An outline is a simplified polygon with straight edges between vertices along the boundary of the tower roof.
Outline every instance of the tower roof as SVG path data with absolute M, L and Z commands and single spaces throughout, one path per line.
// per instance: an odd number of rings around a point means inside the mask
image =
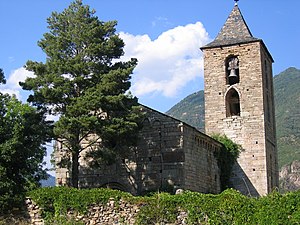
M 236 44 L 247 43 L 255 41 L 260 41 L 260 39 L 253 37 L 245 21 L 237 4 L 237 2 L 234 7 L 226 21 L 221 30 L 215 39 L 215 40 L 203 47 L 202 48 L 202 49 L 214 47 L 232 45 Z

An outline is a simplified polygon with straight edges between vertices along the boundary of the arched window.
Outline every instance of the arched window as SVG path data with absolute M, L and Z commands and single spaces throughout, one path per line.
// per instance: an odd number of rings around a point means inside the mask
M 145 118 L 142 124 L 144 129 L 149 129 L 151 126 L 150 119 L 149 118 Z
M 238 92 L 233 88 L 227 92 L 226 99 L 226 115 L 227 117 L 236 116 L 240 116 L 240 100 Z
M 226 68 L 226 80 L 227 84 L 232 85 L 238 83 L 239 83 L 240 78 L 239 77 L 239 61 L 237 57 L 235 56 L 229 56 L 226 60 L 225 64 Z

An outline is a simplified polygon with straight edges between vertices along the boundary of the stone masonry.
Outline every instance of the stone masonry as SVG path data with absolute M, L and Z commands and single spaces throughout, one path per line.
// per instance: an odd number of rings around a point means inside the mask
M 79 185 L 81 188 L 102 187 L 108 187 L 129 192 L 136 195 L 159 190 L 175 192 L 178 188 L 207 193 L 220 193 L 220 173 L 215 155 L 215 151 L 220 151 L 222 145 L 208 136 L 200 132 L 194 128 L 182 122 L 164 114 L 144 106 L 141 107 L 145 114 L 145 118 L 143 124 L 143 128 L 139 134 L 139 139 L 137 147 L 129 151 L 133 152 L 126 158 L 117 160 L 115 164 L 108 166 L 104 165 L 100 168 L 96 169 L 89 168 L 81 156 L 80 166 Z M 70 173 L 67 168 L 62 168 L 56 167 L 56 181 L 57 185 L 67 185 Z M 57 145 L 56 154 L 56 162 L 58 163 L 64 153 L 63 146 Z
M 94 225 L 98 224 L 105 225 L 109 225 L 114 224 L 119 225 L 132 224 L 136 224 L 136 220 L 141 209 L 145 205 L 138 203 L 130 203 L 121 199 L 122 200 L 117 201 L 113 199 L 109 199 L 109 201 L 105 204 L 94 204 L 89 206 L 86 214 L 81 214 L 70 209 L 67 212 L 66 217 L 63 213 L 63 217 L 73 222 L 71 224 L 78 224 Z M 29 198 L 26 200 L 26 204 L 28 215 L 25 219 L 22 215 L 16 220 L 19 221 L 23 221 L 25 222 L 20 224 L 45 225 L 45 221 L 43 218 L 41 213 L 42 209 Z M 176 221 L 173 223 L 166 223 L 172 225 L 176 225 L 187 224 L 188 213 L 179 209 Z

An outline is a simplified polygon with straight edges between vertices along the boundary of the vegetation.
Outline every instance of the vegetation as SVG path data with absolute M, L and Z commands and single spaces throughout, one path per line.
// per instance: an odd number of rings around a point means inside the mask
M 26 79 L 24 83 L 20 83 L 23 89 L 33 91 L 33 95 L 29 96 L 28 101 L 39 107 L 45 108 L 49 114 L 60 116 L 54 127 L 54 133 L 57 141 L 61 142 L 67 157 L 61 161 L 61 165 L 70 167 L 71 175 L 71 185 L 78 188 L 78 172 L 80 152 L 86 149 L 90 149 L 88 157 L 93 157 L 95 165 L 99 162 L 113 160 L 116 154 L 126 154 L 129 146 L 134 145 L 136 141 L 138 112 L 136 98 L 127 93 L 130 86 L 131 74 L 137 63 L 137 59 L 132 59 L 126 62 L 117 61 L 123 54 L 124 43 L 116 33 L 116 21 L 102 22 L 94 15 L 95 11 L 90 9 L 88 5 L 83 5 L 81 0 L 77 0 L 61 13 L 53 12 L 48 21 L 49 32 L 37 43 L 47 55 L 46 63 L 30 61 L 26 62 L 26 69 L 34 72 L 35 77 Z M 85 146 L 81 144 L 84 140 L 88 142 Z
M 42 216 L 47 220 L 53 220 L 53 218 L 58 218 L 67 214 L 67 210 L 71 209 L 81 213 L 86 213 L 89 205 L 94 204 L 103 204 L 107 203 L 110 198 L 114 198 L 116 200 L 130 196 L 130 194 L 123 192 L 115 190 L 107 189 L 84 189 L 80 190 L 75 188 L 57 187 L 46 188 L 40 188 L 36 190 L 32 191 L 28 193 L 31 198 L 43 209 Z
M 276 107 L 275 111 L 276 115 L 277 130 L 277 138 L 279 153 L 279 167 L 290 163 L 294 160 L 300 160 L 300 113 L 299 109 L 300 99 L 300 92 L 299 88 L 300 84 L 300 70 L 293 68 L 289 68 L 281 73 L 274 77 L 275 99 Z
M 112 198 L 117 201 L 122 198 L 123 200 L 140 205 L 140 210 L 136 219 L 136 224 L 155 224 L 174 223 L 179 213 L 183 211 L 187 213 L 187 224 L 273 224 L 299 224 L 300 218 L 300 191 L 281 194 L 274 192 L 266 196 L 259 198 L 253 198 L 247 197 L 232 189 L 228 189 L 218 195 L 204 194 L 194 192 L 186 191 L 181 194 L 175 195 L 164 193 L 157 193 L 149 197 L 134 197 L 126 193 L 118 191 L 106 189 L 80 190 L 61 187 L 57 188 L 45 188 L 30 192 L 29 194 L 32 198 L 43 210 L 43 215 L 46 220 L 52 222 L 66 217 L 67 209 L 72 209 L 83 214 L 87 212 L 88 206 L 94 203 L 101 204 L 105 204 Z
M 215 134 L 211 137 L 223 144 L 224 147 L 220 151 L 216 153 L 216 156 L 221 173 L 220 176 L 221 185 L 221 189 L 224 190 L 231 186 L 230 183 L 230 178 L 233 166 L 242 150 L 242 146 L 235 143 L 225 135 Z
M 27 104 L 23 104 L 17 100 L 15 96 L 0 93 L 0 214 L 12 208 L 20 205 L 23 201 L 24 193 L 31 188 L 38 186 L 38 182 L 43 178 L 46 178 L 46 173 L 42 168 L 43 157 L 45 156 L 46 152 L 44 145 L 51 137 L 51 122 L 47 122 L 45 119 L 44 112 L 35 109 Z M 0 70 L 0 83 L 5 83 L 5 79 L 2 70 Z

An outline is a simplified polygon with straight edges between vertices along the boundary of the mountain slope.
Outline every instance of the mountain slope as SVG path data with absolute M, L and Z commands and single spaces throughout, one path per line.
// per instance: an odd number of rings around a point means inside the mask
M 196 92 L 188 96 L 175 105 L 169 110 L 166 113 L 166 114 L 178 119 L 194 127 L 203 132 L 204 132 L 204 91 L 202 90 L 197 92 Z
M 274 77 L 274 84 L 275 108 L 277 136 L 278 149 L 279 165 L 280 167 L 286 164 L 290 163 L 294 160 L 300 160 L 300 87 L 300 70 L 293 68 L 288 68 L 288 69 Z
M 275 114 L 276 118 L 277 139 L 278 147 L 279 168 L 286 164 L 290 164 L 295 160 L 300 160 L 300 87 L 300 70 L 293 68 L 288 68 L 288 69 L 279 74 L 274 77 Z M 204 95 L 203 91 L 199 91 L 188 96 L 174 106 L 168 111 L 166 113 L 195 127 L 202 131 L 204 130 Z
M 40 183 L 42 187 L 54 187 L 55 185 L 55 177 L 49 174 L 49 175 L 48 179 L 44 180 L 41 180 Z

